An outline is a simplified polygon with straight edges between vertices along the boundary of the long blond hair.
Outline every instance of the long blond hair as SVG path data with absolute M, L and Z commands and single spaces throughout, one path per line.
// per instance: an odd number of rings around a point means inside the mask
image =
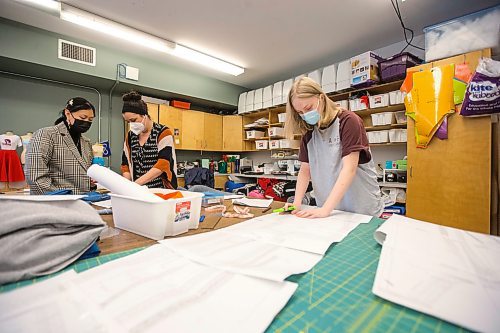
M 319 127 L 325 127 L 329 125 L 341 111 L 334 102 L 330 100 L 322 90 L 318 83 L 307 77 L 303 77 L 293 83 L 288 96 L 286 107 L 285 136 L 289 138 L 293 138 L 294 134 L 304 134 L 314 128 L 305 122 L 293 106 L 292 102 L 294 98 L 307 98 L 315 96 L 323 100 L 324 103 L 322 103 L 318 110 L 320 117 L 318 124 Z

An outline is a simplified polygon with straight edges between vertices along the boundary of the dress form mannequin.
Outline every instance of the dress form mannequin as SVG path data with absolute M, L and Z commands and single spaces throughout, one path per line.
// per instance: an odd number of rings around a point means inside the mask
M 27 132 L 25 135 L 21 136 L 23 146 L 23 150 L 21 154 L 21 162 L 24 166 L 25 162 L 25 157 L 28 145 L 32 137 L 32 132 Z
M 21 188 L 25 186 L 25 181 L 24 174 L 21 163 L 16 151 L 17 148 L 22 146 L 22 142 L 20 137 L 16 135 L 11 131 L 7 131 L 6 133 L 0 135 L 0 183 L 5 183 L 4 189 L 15 188 Z

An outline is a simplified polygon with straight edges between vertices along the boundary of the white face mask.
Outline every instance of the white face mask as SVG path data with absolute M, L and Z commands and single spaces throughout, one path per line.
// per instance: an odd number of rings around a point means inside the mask
M 145 118 L 145 116 L 141 122 L 134 122 L 130 123 L 130 129 L 135 135 L 139 135 L 141 133 L 145 130 L 145 126 L 143 123 Z

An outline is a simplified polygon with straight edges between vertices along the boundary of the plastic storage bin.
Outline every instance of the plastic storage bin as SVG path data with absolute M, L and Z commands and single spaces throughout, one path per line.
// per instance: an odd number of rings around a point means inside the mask
M 280 123 L 284 123 L 286 119 L 286 113 L 279 113 L 278 116 L 278 122 Z
M 113 219 L 116 227 L 125 230 L 138 234 L 151 239 L 160 240 L 167 236 L 173 236 L 187 232 L 190 229 L 198 229 L 203 194 L 194 192 L 184 191 L 180 191 L 184 197 L 177 199 L 173 199 L 157 202 L 150 202 L 126 196 L 114 194 L 110 194 L 113 208 Z M 150 189 L 151 192 L 167 194 L 176 191 L 167 189 Z
M 347 100 L 341 100 L 339 101 L 334 101 L 334 105 L 335 103 L 338 107 L 346 109 L 349 109 L 349 101 Z
M 393 124 L 396 122 L 394 117 L 394 113 L 392 112 L 384 112 L 380 113 L 374 114 L 371 115 L 372 121 L 372 125 L 375 126 L 380 126 Z
M 269 143 L 270 150 L 271 149 L 280 149 L 280 140 L 271 140 Z
M 399 91 L 395 91 L 389 92 L 389 104 L 391 105 L 395 105 L 404 103 L 404 99 L 406 95 L 406 93 L 398 90 Z
M 406 76 L 406 70 L 411 67 L 421 64 L 424 61 L 413 54 L 406 52 L 393 56 L 385 60 L 379 61 L 379 67 L 381 79 L 382 82 L 389 82 L 404 79 Z
M 387 93 L 383 94 L 381 94 L 369 96 L 369 102 L 370 108 L 372 108 L 387 107 L 389 104 L 389 94 Z
M 284 136 L 284 128 L 280 127 L 271 127 L 269 128 L 268 129 L 269 137 L 280 137 Z
M 268 149 L 268 145 L 269 141 L 267 140 L 256 140 L 255 142 L 257 151 L 258 150 L 264 150 Z
M 407 118 L 405 114 L 405 111 L 399 111 L 394 113 L 396 121 L 399 124 L 403 124 L 407 123 Z
M 300 146 L 300 140 L 293 140 L 287 139 L 283 139 L 281 140 L 280 141 L 280 148 L 283 149 L 298 149 Z
M 500 32 L 500 5 L 496 6 L 429 27 L 424 28 L 425 40 L 425 60 L 428 62 L 486 48 L 494 48 L 493 54 L 498 52 Z
M 254 139 L 264 137 L 265 133 L 264 131 L 250 130 L 251 131 L 246 131 L 246 138 L 249 139 Z

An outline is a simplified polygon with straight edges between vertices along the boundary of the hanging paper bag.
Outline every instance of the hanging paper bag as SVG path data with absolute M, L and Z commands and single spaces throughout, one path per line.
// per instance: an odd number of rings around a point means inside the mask
M 468 85 L 465 97 L 460 114 L 463 116 L 481 116 L 496 113 L 500 113 L 500 62 L 487 58 L 480 59 L 477 69 Z

